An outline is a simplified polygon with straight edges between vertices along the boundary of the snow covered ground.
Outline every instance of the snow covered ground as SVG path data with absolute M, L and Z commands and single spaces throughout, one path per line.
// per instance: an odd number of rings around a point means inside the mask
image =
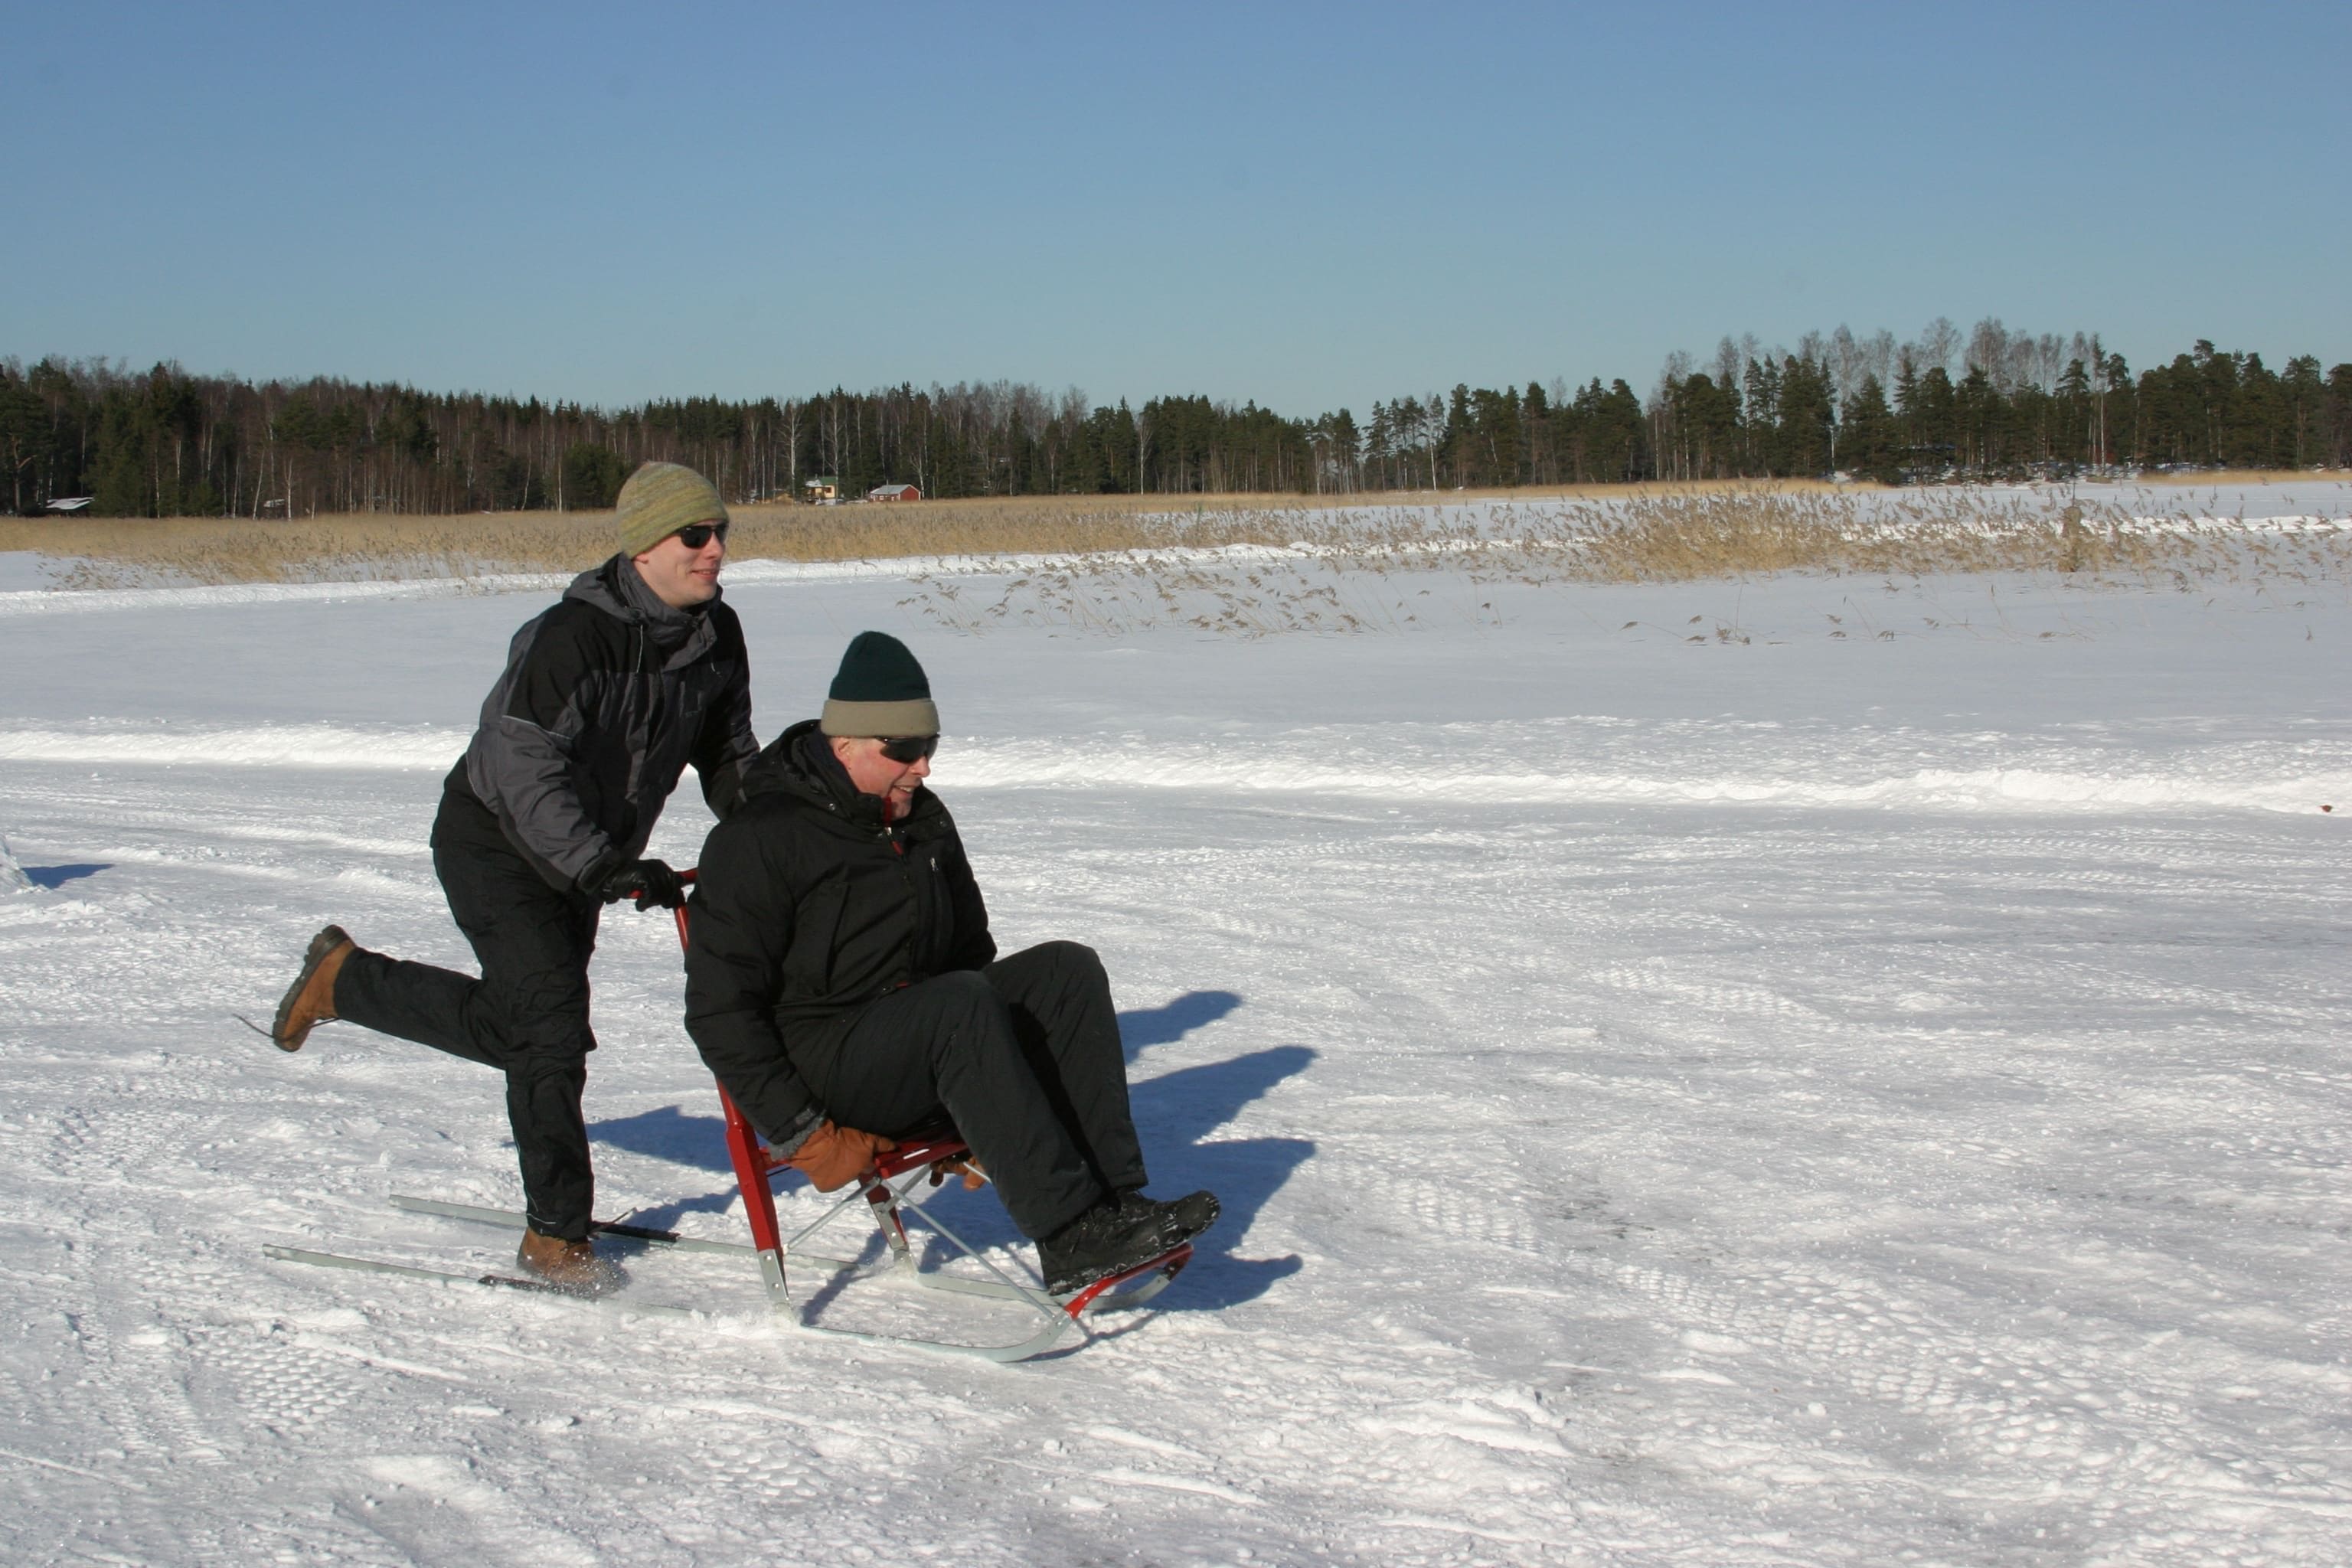
M 0 597 L 0 827 L 37 888 L 0 898 L 1 1554 L 10 1563 L 2337 1563 L 2352 1558 L 2352 601 L 2343 582 L 2121 588 L 2008 578 L 1486 589 L 1437 575 L 1416 630 L 1347 639 L 945 632 L 895 575 L 751 567 L 730 578 L 753 651 L 761 736 L 814 710 L 843 642 L 867 625 L 904 634 L 929 664 L 950 731 L 934 782 L 961 818 L 1006 947 L 1066 935 L 1100 947 L 1118 986 L 1156 1189 L 1216 1188 L 1227 1217 L 1156 1311 L 1063 1357 L 1012 1369 L 779 1332 L 749 1270 L 695 1258 L 635 1257 L 628 1297 L 707 1306 L 705 1322 L 268 1262 L 269 1240 L 484 1268 L 511 1255 L 496 1231 L 394 1215 L 396 1191 L 510 1205 L 519 1195 L 496 1080 L 475 1066 L 338 1026 L 288 1058 L 230 1019 L 269 1007 L 322 920 L 398 954 L 462 964 L 423 846 L 436 792 L 513 628 L 545 595 L 336 588 Z M 683 1031 L 667 923 L 622 910 L 605 921 L 589 1103 L 605 1213 L 734 1237 L 715 1101 Z M 878 1285 L 826 1302 L 827 1321 L 908 1327 L 899 1296 Z M 2221 498 L 2287 516 L 2352 510 L 2341 486 Z M 690 861 L 708 819 L 689 784 L 656 848 Z M 942 1209 L 995 1247 L 1017 1240 L 985 1192 Z M 950 1307 L 936 1325 L 983 1337 L 1003 1320 Z

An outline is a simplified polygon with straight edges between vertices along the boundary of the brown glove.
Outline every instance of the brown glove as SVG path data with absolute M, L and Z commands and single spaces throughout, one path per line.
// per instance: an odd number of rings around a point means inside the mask
M 934 1187 L 940 1186 L 950 1174 L 961 1174 L 964 1191 L 976 1190 L 988 1181 L 984 1169 L 977 1159 L 967 1153 L 962 1156 L 937 1162 L 929 1169 L 929 1184 Z
M 812 1131 L 785 1163 L 805 1173 L 820 1192 L 833 1192 L 858 1178 L 873 1166 L 877 1154 L 897 1148 L 894 1140 L 840 1126 L 827 1119 Z

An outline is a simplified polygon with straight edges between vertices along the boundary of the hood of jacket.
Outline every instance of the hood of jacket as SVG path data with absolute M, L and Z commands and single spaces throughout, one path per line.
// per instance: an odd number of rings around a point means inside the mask
M 706 610 L 720 601 L 720 595 L 689 611 L 669 605 L 650 589 L 627 555 L 617 552 L 599 565 L 579 574 L 563 592 L 562 599 L 588 604 L 640 632 L 663 657 L 664 668 L 676 668 L 703 656 L 717 639 Z
M 770 743 L 745 771 L 741 798 L 747 801 L 762 795 L 777 795 L 825 815 L 859 837 L 870 837 L 885 829 L 882 797 L 858 792 L 819 731 L 818 719 L 798 721 Z M 890 826 L 913 830 L 944 814 L 945 807 L 926 785 L 919 784 L 905 816 Z
M 616 555 L 574 578 L 558 602 L 518 628 L 454 780 L 493 816 L 505 839 L 555 889 L 588 892 L 616 864 L 637 858 L 686 766 L 698 769 L 706 799 L 719 815 L 730 808 L 741 768 L 756 755 L 744 651 L 738 619 L 724 605 L 682 613 L 660 603 L 626 558 Z

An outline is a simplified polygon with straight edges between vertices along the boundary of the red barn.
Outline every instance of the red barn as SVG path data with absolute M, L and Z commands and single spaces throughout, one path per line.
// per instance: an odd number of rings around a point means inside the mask
M 870 501 L 915 501 L 923 499 L 920 490 L 912 484 L 882 485 L 868 491 L 866 499 Z

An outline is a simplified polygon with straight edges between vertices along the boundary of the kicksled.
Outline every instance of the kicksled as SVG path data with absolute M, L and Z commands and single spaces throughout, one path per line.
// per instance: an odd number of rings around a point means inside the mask
M 799 1230 L 784 1235 L 773 1186 L 789 1167 L 772 1158 L 722 1084 L 718 1089 L 730 1163 L 749 1225 L 749 1242 L 712 1239 L 622 1222 L 591 1222 L 590 1235 L 658 1251 L 719 1254 L 751 1263 L 777 1321 L 805 1333 L 870 1344 L 908 1346 L 1008 1363 L 1054 1351 L 1073 1332 L 1090 1339 L 1087 1320 L 1097 1314 L 1140 1307 L 1157 1296 L 1193 1258 L 1191 1242 L 1063 1298 L 1015 1275 L 965 1241 L 914 1194 L 962 1170 L 969 1148 L 950 1132 L 902 1142 Z M 970 1302 L 993 1303 L 998 1317 L 1009 1313 L 1026 1333 L 1012 1342 L 978 1343 L 838 1326 L 818 1321 L 858 1286 L 871 1282 Z M 263 1252 L 275 1260 L 590 1300 L 520 1273 L 472 1273 L 268 1244 Z M 520 1235 L 526 1219 L 522 1213 L 396 1194 L 391 1205 L 404 1213 L 506 1227 Z M 853 1212 L 864 1212 L 880 1235 L 881 1257 L 845 1256 L 815 1248 L 824 1233 Z M 593 1299 L 628 1312 L 704 1318 L 724 1309 L 645 1301 L 625 1292 Z M 908 1224 L 909 1215 L 936 1240 L 943 1258 L 927 1267 Z M 823 1282 L 804 1301 L 795 1301 L 793 1284 L 803 1267 Z M 688 933 L 688 910 L 675 910 L 681 943 Z M 978 1265 L 982 1274 L 949 1270 L 959 1260 Z

